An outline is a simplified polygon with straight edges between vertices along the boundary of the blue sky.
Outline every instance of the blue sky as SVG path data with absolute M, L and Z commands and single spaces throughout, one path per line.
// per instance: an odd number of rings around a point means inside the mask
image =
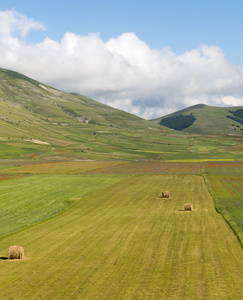
M 212 105 L 243 105 L 241 80 L 243 65 L 243 42 L 242 38 L 243 20 L 242 16 L 243 1 L 237 0 L 206 0 L 202 1 L 194 0 L 146 1 L 140 0 L 128 1 L 88 0 L 50 1 L 0 0 L 0 11 L 6 13 L 1 15 L 3 28 L 7 10 L 14 12 L 14 17 L 8 14 L 9 26 L 8 34 L 2 35 L 2 49 L 0 60 L 0 66 L 14 69 L 43 82 L 68 91 L 74 90 L 102 102 L 131 112 L 146 118 L 157 117 L 192 104 L 201 103 Z M 35 64 L 41 62 L 31 57 L 30 53 L 43 55 L 43 69 Z M 45 76 L 44 67 L 53 62 L 51 77 Z M 64 66 L 58 70 L 57 56 L 64 61 Z M 13 42 L 17 45 L 15 51 L 9 47 Z M 75 67 L 78 65 L 83 71 L 79 73 Z M 25 34 L 21 29 L 25 21 Z M 83 48 L 88 46 L 90 53 Z M 211 65 L 213 71 L 207 71 Z M 105 76 L 107 81 L 101 80 Z M 23 58 L 23 63 L 18 61 Z M 90 66 L 85 62 L 90 61 Z M 61 76 L 62 71 L 66 76 Z

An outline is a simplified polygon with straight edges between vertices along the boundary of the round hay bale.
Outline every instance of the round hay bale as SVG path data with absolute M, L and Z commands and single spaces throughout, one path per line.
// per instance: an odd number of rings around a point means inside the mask
M 185 203 L 184 206 L 184 210 L 187 211 L 192 211 L 193 209 L 193 207 L 192 203 Z
M 162 194 L 162 198 L 169 198 L 170 196 L 170 195 L 169 191 L 163 191 Z
M 24 251 L 23 247 L 19 246 L 10 246 L 8 250 L 8 259 L 23 259 L 24 257 Z

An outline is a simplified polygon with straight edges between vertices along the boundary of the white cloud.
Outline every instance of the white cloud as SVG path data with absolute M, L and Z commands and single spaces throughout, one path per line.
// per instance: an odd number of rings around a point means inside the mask
M 242 106 L 243 104 L 243 98 L 236 97 L 232 96 L 224 96 L 220 98 L 215 97 L 214 101 L 216 104 L 230 106 Z
M 72 92 L 77 92 L 93 98 L 104 103 L 130 112 L 145 118 L 155 118 L 188 106 L 200 103 L 212 105 L 243 105 L 243 66 L 231 64 L 226 59 L 223 52 L 219 47 L 203 45 L 197 48 L 177 56 L 168 48 L 158 50 L 150 48 L 146 43 L 142 41 L 133 33 L 125 33 L 104 43 L 98 34 L 93 34 L 82 36 L 69 32 L 65 33 L 61 41 L 55 41 L 47 36 L 41 43 L 30 44 L 15 35 L 17 29 L 24 38 L 30 29 L 45 29 L 43 25 L 12 10 L 0 13 L 0 66 L 18 71 L 43 82 L 65 91 Z
M 13 10 L 4 11 L 0 11 L 0 35 L 6 37 L 12 34 L 16 34 L 20 33 L 21 37 L 26 37 L 26 36 L 31 29 L 40 30 L 45 30 L 45 26 L 40 22 L 35 21 L 34 19 L 30 19 L 23 15 L 12 9 Z

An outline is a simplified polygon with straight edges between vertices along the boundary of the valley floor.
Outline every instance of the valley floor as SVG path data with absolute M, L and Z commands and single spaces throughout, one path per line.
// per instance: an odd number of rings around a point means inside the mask
M 2 259 L 0 263 L 0 299 L 7 299 L 191 299 L 243 299 L 243 251 L 237 238 L 223 218 L 215 209 L 213 200 L 202 177 L 197 175 L 146 174 L 121 177 L 119 181 L 86 197 L 61 214 L 44 222 L 0 240 L 0 257 L 5 258 L 10 245 L 16 244 L 24 247 L 26 259 L 20 261 L 10 261 Z M 193 203 L 194 211 L 184 211 L 184 205 L 187 201 Z M 169 190 L 171 197 L 167 199 L 160 198 L 162 190 Z

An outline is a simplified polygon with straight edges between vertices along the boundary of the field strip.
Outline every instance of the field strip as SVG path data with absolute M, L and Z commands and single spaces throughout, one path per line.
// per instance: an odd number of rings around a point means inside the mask
M 237 235 L 243 248 L 243 176 L 226 176 L 220 175 L 222 176 L 209 176 L 205 177 L 205 181 L 214 199 L 216 208 L 224 217 L 230 225 L 233 230 Z
M 71 161 L 67 162 L 51 162 L 29 163 L 21 164 L 21 162 L 17 165 L 10 167 L 12 168 L 7 167 L 6 172 L 12 174 L 10 173 L 24 174 L 28 173 L 35 174 L 53 174 L 66 173 L 64 174 L 78 173 L 91 170 L 95 170 L 100 168 L 104 168 L 129 163 L 127 162 L 122 162 L 100 161 Z
M 18 262 L 0 261 L 0 299 L 150 299 L 243 299 L 243 252 L 238 240 L 220 214 L 215 211 L 214 203 L 201 176 L 187 175 L 137 175 L 123 180 L 110 187 L 92 195 L 62 214 L 41 224 L 6 238 L 0 241 L 0 256 L 5 258 L 9 245 L 20 245 L 24 247 L 26 259 Z M 185 202 L 192 202 L 195 210 L 189 213 L 182 209 Z M 171 197 L 163 200 L 160 196 L 162 190 L 169 190 Z
M 66 209 L 70 206 L 88 195 L 111 185 L 124 178 L 124 176 L 118 175 L 97 175 L 93 176 L 87 175 L 45 174 L 27 176 L 19 175 L 19 177 L 9 176 L 7 180 L 1 181 L 0 188 L 1 201 L 0 202 L 0 237 L 2 237 L 23 229 L 57 214 Z

